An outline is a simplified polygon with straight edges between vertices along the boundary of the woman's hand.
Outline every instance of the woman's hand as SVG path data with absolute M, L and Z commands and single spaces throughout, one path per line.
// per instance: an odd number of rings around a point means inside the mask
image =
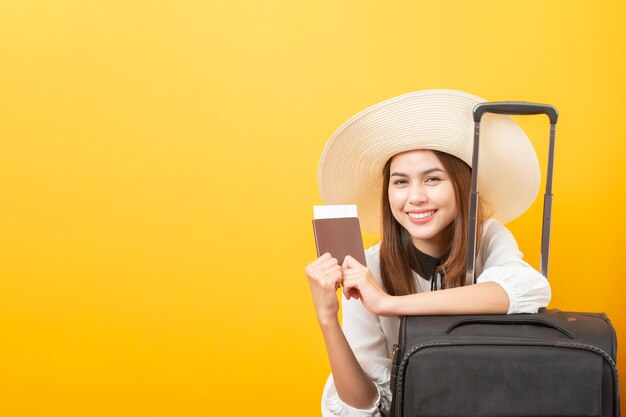
M 364 306 L 371 312 L 377 315 L 382 316 L 390 315 L 388 312 L 392 298 L 378 284 L 368 268 L 360 263 L 351 256 L 346 256 L 342 266 L 343 272 L 343 282 L 342 280 L 343 292 L 347 299 L 353 298 L 360 299 Z
M 338 320 L 339 302 L 337 297 L 336 290 L 340 287 L 342 279 L 342 267 L 338 264 L 338 260 L 332 257 L 329 253 L 325 253 L 306 267 L 306 271 L 318 319 L 321 325 Z

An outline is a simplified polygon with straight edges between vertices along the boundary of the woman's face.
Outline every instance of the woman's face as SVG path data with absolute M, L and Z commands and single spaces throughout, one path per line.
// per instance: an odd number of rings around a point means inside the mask
M 390 178 L 388 191 L 391 210 L 395 218 L 412 236 L 413 244 L 421 251 L 431 256 L 438 257 L 442 256 L 448 247 L 451 239 L 451 224 L 455 218 L 457 209 L 453 187 L 450 177 L 439 160 L 431 150 L 415 150 L 397 154 L 392 158 L 390 166 Z

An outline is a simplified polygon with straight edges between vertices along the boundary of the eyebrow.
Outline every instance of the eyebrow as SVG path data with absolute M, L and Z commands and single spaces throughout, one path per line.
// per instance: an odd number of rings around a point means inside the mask
M 443 169 L 436 167 L 432 168 L 431 168 L 422 172 L 421 171 L 421 175 L 427 175 L 434 172 L 445 172 Z M 398 172 L 395 172 L 391 174 L 390 177 L 396 176 L 405 177 L 410 177 L 407 174 Z

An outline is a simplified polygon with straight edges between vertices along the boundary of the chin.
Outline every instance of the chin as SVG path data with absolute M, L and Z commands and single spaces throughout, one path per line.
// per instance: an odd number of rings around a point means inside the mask
M 410 233 L 411 237 L 418 240 L 427 241 L 434 239 L 437 235 L 439 233 L 427 233 L 422 232 L 420 233 Z

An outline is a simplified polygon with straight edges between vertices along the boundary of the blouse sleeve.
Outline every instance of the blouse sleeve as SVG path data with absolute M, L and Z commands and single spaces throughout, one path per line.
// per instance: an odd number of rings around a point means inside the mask
M 343 402 L 337 394 L 332 375 L 327 379 L 322 398 L 322 416 L 327 417 L 336 416 L 349 417 L 381 416 L 379 409 L 389 410 L 391 401 L 390 380 L 391 361 L 386 346 L 385 337 L 379 317 L 369 312 L 359 300 L 354 299 L 348 300 L 342 295 L 342 328 L 347 340 L 363 370 L 372 380 L 376 386 L 378 393 L 377 400 L 370 409 L 356 409 Z M 368 266 L 376 278 L 380 282 L 378 270 L 378 259 L 372 259 L 370 251 L 368 249 Z
M 515 239 L 509 230 L 495 219 L 489 219 L 485 224 L 477 262 L 482 263 L 482 272 L 477 279 L 476 283 L 493 281 L 498 283 L 506 292 L 509 298 L 509 309 L 507 314 L 526 313 L 536 313 L 538 309 L 547 306 L 551 297 L 550 286 L 546 278 L 524 261 Z

